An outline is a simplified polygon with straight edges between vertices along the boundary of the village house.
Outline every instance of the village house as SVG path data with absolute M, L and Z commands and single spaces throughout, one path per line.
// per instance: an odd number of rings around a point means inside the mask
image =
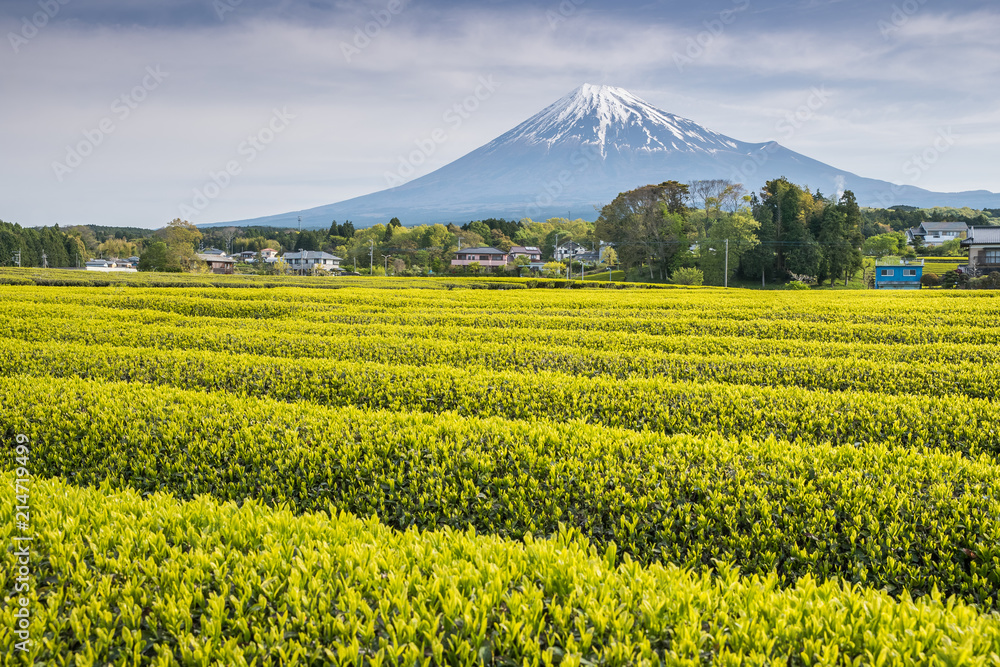
M 207 253 L 200 253 L 196 256 L 206 263 L 210 271 L 215 274 L 226 275 L 233 274 L 236 262 L 235 258 L 229 257 L 224 254 Z
M 975 276 L 988 274 L 995 271 L 1000 271 L 1000 227 L 988 227 L 976 226 L 969 229 L 967 237 L 960 243 L 963 249 L 968 250 L 969 255 L 968 264 L 959 267 L 962 272 Z
M 922 289 L 921 281 L 923 272 L 924 260 L 909 260 L 894 258 L 883 258 L 876 261 L 875 266 L 874 285 L 875 289 Z
M 951 240 L 966 238 L 969 228 L 965 222 L 924 222 L 919 227 L 907 229 L 907 240 L 909 244 L 913 244 L 918 237 L 926 247 L 938 247 Z
M 486 272 L 490 272 L 494 269 L 507 267 L 509 260 L 509 255 L 503 251 L 490 247 L 479 247 L 475 248 L 469 248 L 458 251 L 455 258 L 451 262 L 451 266 L 455 266 L 459 267 L 477 264 L 483 268 Z
M 523 246 L 513 246 L 508 254 L 508 261 L 512 262 L 519 257 L 526 257 L 529 261 L 534 262 L 542 261 L 542 253 L 540 248 L 532 246 L 525 247 Z
M 589 252 L 586 247 L 573 241 L 571 241 L 556 247 L 554 251 L 554 260 L 560 262 L 564 262 L 567 260 L 577 260 L 578 256 L 583 254 Z
M 300 274 L 304 274 L 315 270 L 336 271 L 340 271 L 340 264 L 342 258 L 320 251 L 302 251 L 298 252 L 286 253 L 283 256 L 284 261 L 288 264 L 290 270 Z

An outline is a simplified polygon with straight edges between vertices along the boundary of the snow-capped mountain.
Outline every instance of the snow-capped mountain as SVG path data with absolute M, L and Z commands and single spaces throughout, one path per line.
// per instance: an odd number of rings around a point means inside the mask
M 739 150 L 739 142 L 705 128 L 692 121 L 659 110 L 621 88 L 585 84 L 522 124 L 482 148 L 486 154 L 494 154 L 509 147 L 526 146 L 593 145 L 605 159 L 609 152 L 627 153 L 632 151 L 705 152 Z
M 599 207 L 611 201 L 620 192 L 651 183 L 721 178 L 743 183 L 750 190 L 757 190 L 768 180 L 783 176 L 796 183 L 831 196 L 850 188 L 862 205 L 887 206 L 891 205 L 1000 207 L 1000 195 L 988 192 L 941 193 L 860 177 L 796 153 L 774 142 L 760 143 L 742 142 L 656 108 L 623 89 L 585 84 L 498 138 L 434 172 L 392 188 L 339 203 L 291 213 L 222 224 L 294 226 L 301 215 L 304 227 L 327 227 L 333 219 L 352 220 L 359 228 L 398 217 L 407 225 L 438 222 L 463 222 L 490 217 L 543 219 L 567 216 L 596 219 Z

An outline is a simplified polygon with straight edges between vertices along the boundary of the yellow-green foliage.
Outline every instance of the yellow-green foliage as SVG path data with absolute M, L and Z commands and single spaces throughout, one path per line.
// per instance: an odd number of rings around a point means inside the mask
M 373 520 L 363 521 L 341 513 L 299 515 L 253 502 L 220 504 L 205 497 L 182 503 L 160 493 L 144 498 L 134 491 L 84 490 L 56 481 L 36 483 L 36 540 L 30 565 L 36 583 L 28 596 L 34 642 L 25 663 L 55 665 L 463 665 L 743 665 L 747 664 L 834 665 L 996 665 L 1000 659 L 1000 621 L 938 594 L 915 602 L 869 589 L 806 578 L 785 589 L 774 576 L 741 578 L 722 563 L 717 575 L 692 573 L 670 565 L 641 566 L 627 558 L 619 563 L 613 545 L 601 552 L 566 530 L 546 542 L 526 538 L 523 544 L 466 531 L 392 532 Z M 13 610 L 9 605 L 0 610 L 0 653 L 14 657 Z M 10 504 L 0 505 L 0 539 L 9 543 L 13 521 Z M 10 590 L 14 574 L 1 570 L 0 585 Z M 10 487 L 14 477 L 3 473 L 0 484 Z
M 997 591 L 1000 587 L 1000 409 L 997 404 L 1000 298 L 989 292 L 755 292 L 715 289 L 634 290 L 586 289 L 566 281 L 291 278 L 90 274 L 0 269 L 0 434 L 29 436 L 34 489 L 36 664 L 139 664 L 789 664 L 997 664 Z M 4 569 L 0 654 L 10 641 L 11 575 Z M 0 505 L 0 540 L 9 543 L 13 503 Z M 0 448 L 0 469 L 11 471 L 19 463 L 7 446 Z
M 553 534 L 564 522 L 601 544 L 613 541 L 642 563 L 662 560 L 701 568 L 724 558 L 750 573 L 778 572 L 790 580 L 809 573 L 924 595 L 933 587 L 991 608 L 1000 579 L 1000 466 L 987 456 L 972 460 L 957 454 L 873 444 L 861 447 L 746 439 L 734 441 L 594 427 L 580 422 L 522 422 L 438 415 L 327 408 L 144 386 L 19 378 L 0 381 L 0 429 L 27 434 L 34 444 L 32 459 L 39 474 L 91 485 L 106 481 L 150 492 L 166 488 L 187 499 L 206 492 L 226 501 L 255 497 L 303 512 L 333 507 L 362 516 L 373 514 L 390 527 L 475 527 L 478 531 L 516 537 L 529 533 Z
M 129 381 L 310 402 L 322 405 L 433 412 L 452 411 L 465 415 L 506 417 L 513 419 L 572 419 L 610 426 L 675 433 L 716 433 L 852 444 L 866 442 L 911 446 L 936 446 L 951 450 L 1000 453 L 1000 405 L 970 396 L 993 396 L 1000 366 L 960 364 L 967 376 L 945 364 L 907 365 L 844 360 L 791 359 L 774 363 L 764 357 L 749 361 L 728 357 L 687 357 L 672 354 L 669 366 L 660 356 L 661 377 L 652 372 L 617 380 L 612 372 L 585 371 L 562 358 L 569 371 L 593 373 L 582 376 L 541 370 L 528 374 L 510 364 L 495 364 L 510 370 L 485 370 L 490 364 L 456 367 L 438 363 L 419 365 L 272 357 L 63 343 L 29 343 L 10 339 L 0 351 L 0 373 Z M 906 383 L 937 381 L 912 394 L 905 393 Z M 822 391 L 851 387 L 859 384 L 869 391 Z M 944 401 L 924 393 L 959 398 Z M 561 365 L 539 361 L 535 368 Z M 893 391 L 874 393 L 884 383 Z

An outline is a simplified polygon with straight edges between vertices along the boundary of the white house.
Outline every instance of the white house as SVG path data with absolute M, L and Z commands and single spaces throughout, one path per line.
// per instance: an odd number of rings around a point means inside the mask
M 555 247 L 554 254 L 554 260 L 561 262 L 576 259 L 578 256 L 591 251 L 584 246 L 572 241 Z
M 306 273 L 315 269 L 319 269 L 327 271 L 339 271 L 342 259 L 338 257 L 322 251 L 299 251 L 301 252 L 284 253 L 283 258 L 291 270 L 300 273 Z
M 136 268 L 134 268 L 129 264 L 123 262 L 119 265 L 117 260 L 110 261 L 102 259 L 92 259 L 84 263 L 86 271 L 109 272 L 136 272 Z
M 924 222 L 920 226 L 906 230 L 908 243 L 913 244 L 916 238 L 920 238 L 926 247 L 935 247 L 943 245 L 947 241 L 966 238 L 969 228 L 965 222 Z

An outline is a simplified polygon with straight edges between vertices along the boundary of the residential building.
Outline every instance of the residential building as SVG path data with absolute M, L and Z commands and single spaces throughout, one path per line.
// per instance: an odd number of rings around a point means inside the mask
M 215 274 L 222 274 L 224 275 L 233 274 L 236 262 L 235 258 L 229 257 L 223 254 L 207 253 L 201 253 L 196 256 L 206 263 L 210 271 Z
M 923 241 L 923 245 L 929 247 L 937 247 L 951 240 L 966 238 L 969 228 L 965 222 L 926 222 L 915 228 L 907 229 L 907 237 L 908 243 L 913 244 L 918 237 Z
M 897 258 L 883 258 L 875 261 L 874 289 L 922 289 L 921 281 L 923 270 L 924 260 L 905 260 Z
M 318 269 L 328 271 L 340 271 L 340 263 L 342 259 L 338 257 L 322 251 L 298 251 L 300 252 L 285 253 L 282 257 L 292 271 L 302 274 Z
M 136 268 L 124 260 L 111 259 L 113 260 L 97 259 L 91 259 L 85 263 L 85 270 L 89 271 L 106 272 L 136 272 Z
M 573 241 L 555 247 L 554 254 L 555 261 L 563 262 L 567 260 L 576 260 L 578 255 L 585 253 L 589 251 L 586 247 Z
M 269 259 L 273 259 L 278 257 L 278 251 L 272 248 L 266 248 L 261 250 L 261 255 L 265 260 Z
M 992 227 L 976 226 L 969 229 L 967 237 L 961 243 L 962 248 L 968 251 L 969 255 L 968 264 L 958 267 L 963 272 L 975 276 L 988 274 L 995 271 L 1000 271 L 1000 227 Z
M 538 262 L 542 260 L 542 252 L 540 248 L 531 246 L 527 247 L 521 246 L 513 246 L 508 254 L 508 261 L 512 262 L 519 257 L 526 257 L 532 262 Z
M 458 251 L 455 258 L 451 262 L 451 266 L 468 266 L 477 262 L 487 272 L 491 272 L 494 269 L 506 267 L 508 264 L 508 253 L 491 247 L 479 247 L 475 248 L 469 248 Z

